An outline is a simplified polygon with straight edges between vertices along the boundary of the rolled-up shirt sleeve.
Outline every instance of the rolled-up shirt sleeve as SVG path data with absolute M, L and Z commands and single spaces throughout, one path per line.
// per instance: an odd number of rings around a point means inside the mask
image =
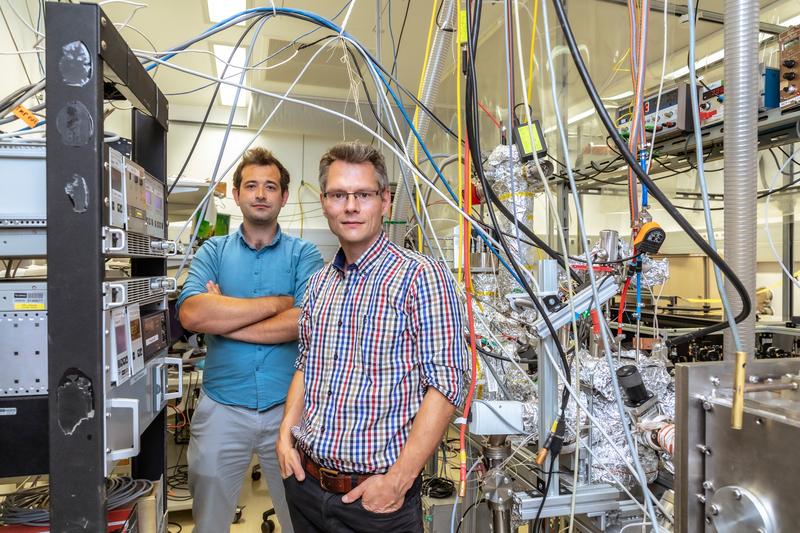
M 310 277 L 321 269 L 323 265 L 323 260 L 321 255 L 316 246 L 310 243 L 304 243 L 303 248 L 301 249 L 297 265 L 295 269 L 295 306 L 300 307 L 303 303 L 307 284 Z
M 456 291 L 452 277 L 442 264 L 433 262 L 423 265 L 414 280 L 411 295 L 411 322 L 416 338 L 416 354 L 421 370 L 423 386 L 435 388 L 455 406 L 460 407 L 464 402 L 470 367 L 470 363 L 463 340 L 464 322 L 464 309 Z
M 186 279 L 176 303 L 176 308 L 179 310 L 184 301 L 190 297 L 199 294 L 207 292 L 206 285 L 208 281 L 213 281 L 218 284 L 218 259 L 217 248 L 219 245 L 218 239 L 212 238 L 202 245 L 194 255 L 190 265 Z
M 306 290 L 303 298 L 300 315 L 298 321 L 298 355 L 293 366 L 300 371 L 305 371 L 306 362 L 310 347 L 312 330 L 311 315 L 311 307 L 313 304 L 313 296 L 314 280 L 316 276 L 312 276 L 308 281 L 308 290 Z

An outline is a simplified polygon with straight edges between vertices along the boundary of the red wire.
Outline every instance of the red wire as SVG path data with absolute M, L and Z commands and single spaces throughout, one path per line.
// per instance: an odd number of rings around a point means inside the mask
M 465 220 L 465 228 L 463 234 L 463 257 L 467 312 L 469 325 L 471 358 L 471 379 L 463 413 L 464 422 L 461 426 L 459 436 L 460 452 L 460 496 L 464 497 L 466 486 L 466 446 L 465 439 L 467 426 L 466 425 L 470 411 L 476 386 L 477 372 L 477 352 L 471 291 L 472 287 L 470 269 L 470 246 L 471 224 Z M 469 157 L 469 147 L 465 138 L 464 171 L 464 180 L 465 184 L 464 195 L 468 214 L 471 195 L 471 187 Z
M 485 114 L 489 117 L 495 126 L 498 130 L 502 129 L 502 127 L 500 123 L 488 109 L 480 102 L 478 102 L 478 104 L 481 110 L 483 110 Z
M 621 299 L 618 314 L 618 320 L 617 318 L 618 326 L 618 336 L 622 335 L 622 324 L 623 314 L 625 306 L 627 292 L 632 279 L 631 277 L 628 277 L 625 283 L 621 292 Z

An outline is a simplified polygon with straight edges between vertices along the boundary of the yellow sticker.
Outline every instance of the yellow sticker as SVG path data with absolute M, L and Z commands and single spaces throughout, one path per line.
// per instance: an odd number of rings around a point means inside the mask
M 459 12 L 458 37 L 458 41 L 460 45 L 466 43 L 467 39 L 467 13 L 465 9 L 460 9 Z
M 14 310 L 32 311 L 45 310 L 47 306 L 43 303 L 14 303 Z
M 531 146 L 531 137 L 528 124 L 525 124 L 517 127 L 518 138 L 520 139 L 523 148 L 524 154 L 532 154 L 533 150 Z M 542 151 L 542 141 L 538 134 L 537 129 L 535 125 L 529 125 L 534 135 L 534 144 L 537 153 Z
M 19 105 L 13 109 L 12 112 L 16 117 L 26 123 L 29 128 L 34 128 L 39 122 L 39 118 L 32 112 L 22 105 Z

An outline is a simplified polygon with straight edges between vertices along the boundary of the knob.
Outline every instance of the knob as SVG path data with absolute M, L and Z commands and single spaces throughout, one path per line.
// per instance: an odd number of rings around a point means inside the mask
M 792 94 L 796 92 L 797 92 L 797 87 L 794 85 L 787 85 L 787 86 L 783 88 L 783 90 L 785 93 Z
M 700 105 L 700 109 L 707 110 L 711 108 L 711 103 L 709 102 L 705 102 Z
M 787 80 L 794 80 L 796 77 L 796 73 L 794 72 L 785 72 L 782 77 Z
M 796 65 L 797 61 L 792 59 L 788 59 L 783 61 L 783 66 L 787 68 L 794 68 Z

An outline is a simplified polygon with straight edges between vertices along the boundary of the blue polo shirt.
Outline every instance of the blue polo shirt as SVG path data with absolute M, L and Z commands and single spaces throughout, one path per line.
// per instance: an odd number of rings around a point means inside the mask
M 205 285 L 210 280 L 216 282 L 224 295 L 241 298 L 286 295 L 294 296 L 296 306 L 301 307 L 307 281 L 323 264 L 322 256 L 312 243 L 282 233 L 279 226 L 273 242 L 256 251 L 245 242 L 241 225 L 238 231 L 227 236 L 213 237 L 201 246 L 192 260 L 187 278 L 177 302 L 178 308 L 188 297 L 207 292 Z M 261 411 L 284 402 L 293 373 L 298 352 L 297 341 L 271 345 L 254 344 L 233 340 L 223 336 L 207 334 L 205 340 L 208 348 L 203 378 L 203 390 L 211 398 L 220 403 L 257 409 Z

